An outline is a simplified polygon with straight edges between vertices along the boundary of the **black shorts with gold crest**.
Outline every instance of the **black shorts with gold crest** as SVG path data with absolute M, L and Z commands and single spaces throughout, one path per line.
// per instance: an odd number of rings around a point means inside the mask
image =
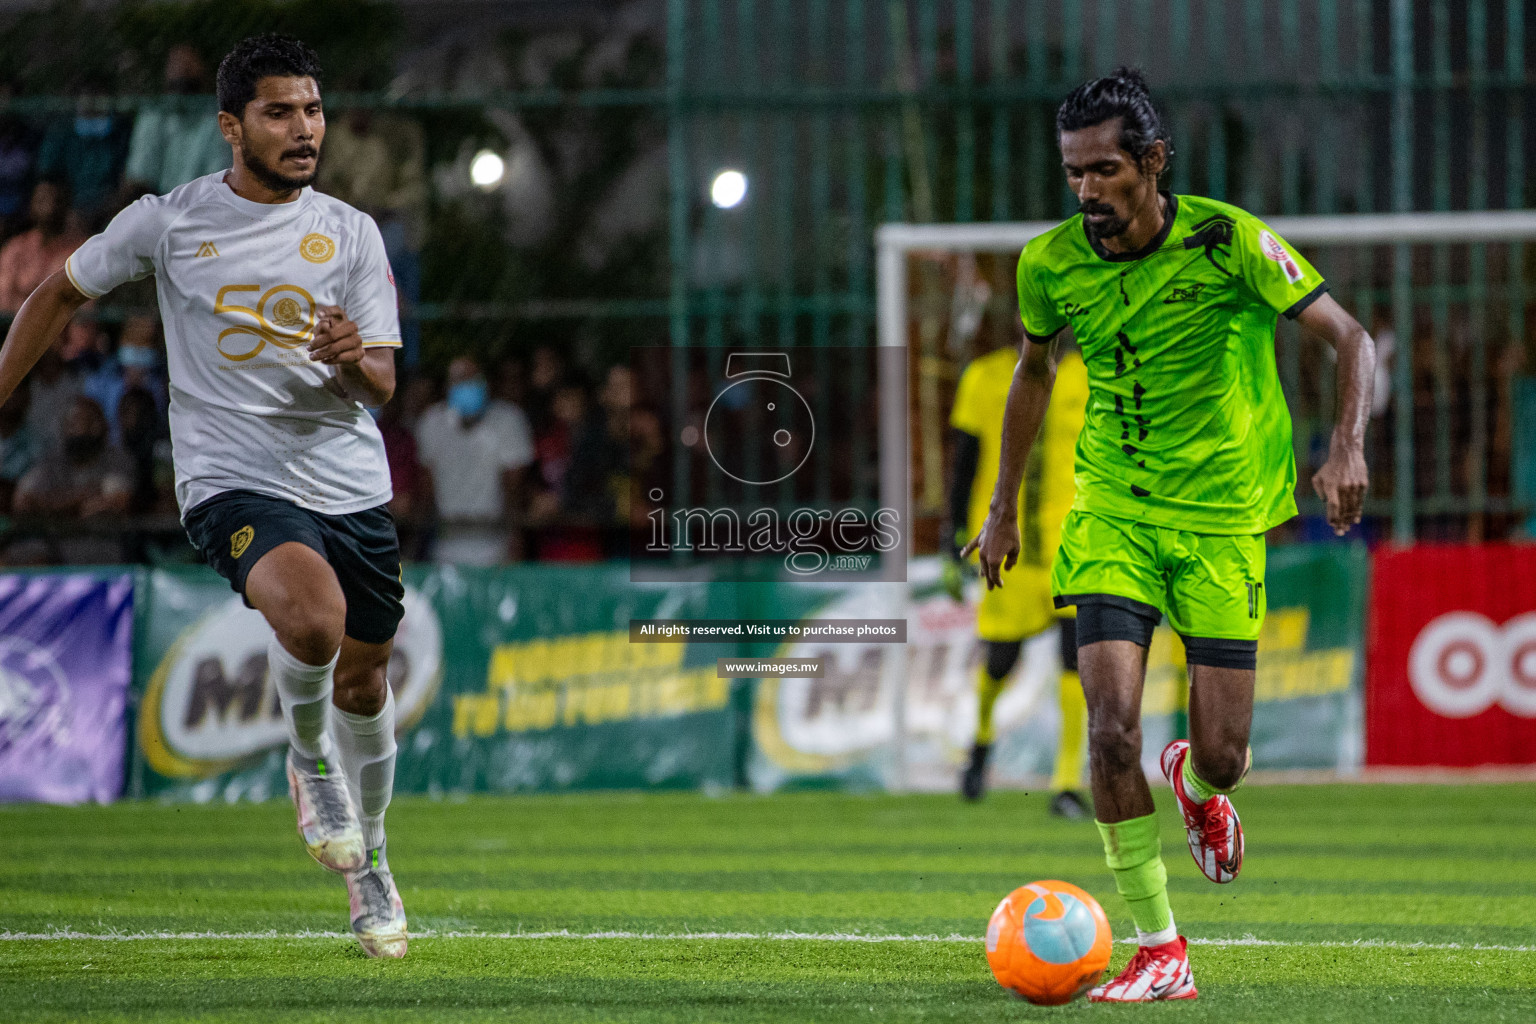
M 243 597 L 248 573 L 261 557 L 282 543 L 297 542 L 311 548 L 327 560 L 337 575 L 346 603 L 345 635 L 365 643 L 383 643 L 394 636 L 403 615 L 403 588 L 397 532 L 392 515 L 384 505 L 350 514 L 328 515 L 305 509 L 288 500 L 245 490 L 225 491 L 194 506 L 183 518 L 191 542 L 208 563 Z

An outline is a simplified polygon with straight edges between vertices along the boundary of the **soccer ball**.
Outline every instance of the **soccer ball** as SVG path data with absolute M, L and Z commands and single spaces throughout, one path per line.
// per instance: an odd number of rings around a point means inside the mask
M 1037 1005 L 1061 1005 L 1069 1002 L 1099 982 L 1110 961 L 1112 937 L 1106 915 L 1097 901 L 1085 891 L 1064 881 L 1046 880 L 1022 886 L 1003 899 L 991 916 L 986 936 L 987 960 L 998 983 L 1015 995 Z

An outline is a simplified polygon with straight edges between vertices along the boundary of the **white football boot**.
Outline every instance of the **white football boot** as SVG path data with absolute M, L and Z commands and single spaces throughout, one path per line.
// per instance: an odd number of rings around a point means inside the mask
M 365 853 L 363 835 L 351 798 L 347 781 L 338 759 L 321 758 L 313 760 L 301 757 L 290 746 L 287 757 L 287 774 L 291 796 L 297 813 L 297 828 L 308 852 L 318 863 L 332 871 L 344 873 L 363 867 Z
M 366 954 L 374 958 L 401 958 L 406 955 L 408 943 L 407 923 L 402 901 L 388 865 L 384 845 L 368 852 L 363 867 L 345 874 L 350 901 L 352 930 Z

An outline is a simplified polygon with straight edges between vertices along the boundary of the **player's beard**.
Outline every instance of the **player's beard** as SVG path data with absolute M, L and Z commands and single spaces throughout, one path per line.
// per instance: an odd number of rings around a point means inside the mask
M 1098 240 L 1117 237 L 1125 233 L 1129 227 L 1130 221 L 1117 215 L 1115 209 L 1107 204 L 1095 203 L 1085 203 L 1080 205 L 1080 212 L 1084 214 L 1109 214 L 1108 219 L 1097 222 L 1085 219 L 1084 223 L 1087 231 L 1091 236 Z
M 316 172 L 295 176 L 284 175 L 275 168 L 265 163 L 254 153 L 246 142 L 242 140 L 241 148 L 242 158 L 246 168 L 261 184 L 274 192 L 280 193 L 296 191 L 312 184 L 316 176 Z M 312 146 L 303 146 L 294 150 L 286 151 L 283 156 L 301 153 L 318 155 L 318 150 Z

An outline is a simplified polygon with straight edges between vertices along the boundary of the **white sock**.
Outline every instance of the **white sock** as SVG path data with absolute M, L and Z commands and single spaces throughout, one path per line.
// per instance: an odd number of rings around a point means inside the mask
M 315 759 L 329 755 L 331 746 L 328 727 L 328 713 L 333 687 L 333 674 L 339 652 L 327 664 L 318 666 L 306 664 L 289 653 L 274 636 L 268 647 L 268 670 L 279 696 L 291 746 L 300 756 Z
M 337 707 L 335 732 L 341 761 L 361 822 L 366 850 L 373 850 L 383 845 L 385 837 L 383 819 L 392 796 L 396 756 L 395 727 L 395 701 L 386 684 L 386 698 L 383 710 L 372 716 L 352 714 Z
M 1144 932 L 1138 928 L 1138 944 L 1143 947 L 1158 946 L 1175 940 L 1179 937 L 1176 925 L 1170 914 L 1169 924 L 1166 928 L 1156 932 Z

